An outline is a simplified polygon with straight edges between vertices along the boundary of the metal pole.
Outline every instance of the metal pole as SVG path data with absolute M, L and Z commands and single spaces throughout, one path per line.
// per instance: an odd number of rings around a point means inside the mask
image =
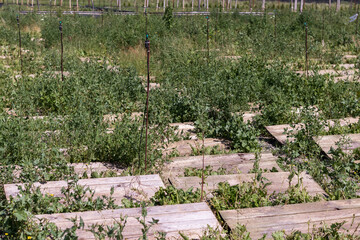
M 205 152 L 204 137 L 204 129 L 202 135 L 203 138 L 202 141 L 203 146 L 202 147 L 203 154 L 201 155 L 203 155 L 202 158 L 203 156 L 202 161 L 202 174 L 201 179 L 202 177 L 201 186 L 201 201 L 203 201 L 204 193 L 203 195 L 204 183 L 204 177 L 205 161 L 204 156 Z
M 308 30 L 307 24 L 305 22 L 305 52 L 306 62 L 305 64 L 306 76 L 308 79 L 308 46 L 307 42 Z
M 62 27 L 62 23 L 60 20 L 59 24 L 59 28 L 61 37 L 61 77 L 62 81 L 64 81 L 63 66 L 63 36 Z
M 147 170 L 147 149 L 148 131 L 148 111 L 149 99 L 150 81 L 150 45 L 149 36 L 147 30 L 147 14 L 145 11 L 146 19 L 146 34 L 145 47 L 147 51 L 147 89 L 146 108 L 146 124 L 145 143 L 145 173 Z
M 207 59 L 209 62 L 209 16 L 206 16 L 207 22 Z
M 323 9 L 322 16 L 322 40 L 324 40 L 324 23 L 325 13 Z
M 21 49 L 21 36 L 20 23 L 20 19 L 18 14 L 17 17 L 17 23 L 18 27 L 19 43 L 19 55 L 20 63 L 21 71 L 21 75 L 23 72 L 22 56 Z M 20 8 L 20 5 L 19 6 Z
M 356 36 L 358 33 L 358 22 L 359 16 L 359 12 L 357 13 L 358 15 L 356 19 Z
M 274 37 L 276 42 L 276 23 L 277 25 L 276 18 L 276 12 L 274 9 Z

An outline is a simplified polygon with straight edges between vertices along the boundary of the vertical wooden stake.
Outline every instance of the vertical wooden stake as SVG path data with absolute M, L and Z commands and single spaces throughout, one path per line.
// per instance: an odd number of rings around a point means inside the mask
M 22 51 L 21 46 L 21 36 L 20 23 L 20 19 L 18 14 L 17 17 L 17 23 L 18 27 L 19 43 L 19 58 L 20 62 L 21 76 L 23 72 L 22 56 L 21 49 Z
M 150 60 L 150 45 L 149 36 L 147 30 L 147 14 L 145 11 L 146 17 L 146 35 L 145 46 L 147 53 L 147 89 L 146 108 L 146 124 L 145 143 L 145 173 L 147 170 L 147 150 L 148 132 L 148 111 L 149 99 L 150 81 L 150 64 L 149 66 Z
M 305 55 L 306 59 L 304 60 L 306 60 L 305 65 L 306 74 L 306 78 L 308 78 L 308 45 L 307 40 L 308 32 L 308 28 L 306 22 L 305 23 Z
M 59 25 L 59 26 L 61 41 L 61 77 L 62 81 L 64 81 L 63 66 L 63 36 L 62 27 L 62 23 L 60 20 Z

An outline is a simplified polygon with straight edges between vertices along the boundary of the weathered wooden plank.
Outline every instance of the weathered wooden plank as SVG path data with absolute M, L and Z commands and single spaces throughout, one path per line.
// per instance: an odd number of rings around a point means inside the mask
M 115 165 L 111 163 L 96 162 L 92 162 L 90 163 L 75 163 L 67 164 L 69 168 L 73 168 L 74 172 L 74 174 L 80 176 L 78 177 L 84 178 L 85 173 L 88 178 L 90 178 L 92 174 L 93 173 L 104 174 L 102 173 L 110 172 L 114 173 L 117 175 L 121 175 L 123 171 L 123 169 L 119 168 Z M 22 166 L 14 165 L 0 166 L 0 169 L 6 167 L 4 168 L 9 167 L 13 169 L 12 176 L 14 177 L 13 182 L 17 182 L 18 181 L 23 170 Z M 38 170 L 38 169 L 35 165 L 34 169 Z M 56 168 L 54 168 L 53 171 L 56 171 Z
M 116 204 L 121 204 L 121 200 L 125 197 L 134 199 L 139 200 L 146 200 L 153 196 L 160 187 L 165 187 L 159 175 L 141 175 L 139 176 L 133 176 L 119 177 L 107 178 L 85 179 L 81 179 L 76 183 L 81 186 L 88 187 L 95 191 L 94 197 L 100 197 L 104 195 L 109 196 L 111 188 L 114 187 L 114 192 L 113 196 Z M 63 197 L 61 190 L 63 187 L 66 188 L 68 187 L 68 181 L 51 181 L 44 184 L 37 182 L 32 185 L 35 187 L 40 187 L 42 193 L 47 194 L 52 194 L 57 197 Z M 5 194 L 8 200 L 10 196 L 14 197 L 19 194 L 19 186 L 24 186 L 24 184 L 5 184 L 4 186 Z
M 252 208 L 247 208 L 234 210 L 230 210 L 222 211 L 221 214 L 222 217 L 230 220 L 231 219 L 245 220 L 246 219 L 269 217 L 273 217 L 285 215 L 291 215 L 301 213 L 313 213 L 331 210 L 340 210 L 345 209 L 360 208 L 360 199 L 346 199 L 348 200 L 327 201 L 323 201 L 310 203 L 306 203 L 306 207 L 304 207 L 304 204 L 295 204 L 264 207 Z
M 235 185 L 240 184 L 244 182 L 252 182 L 255 178 L 255 174 L 235 174 L 231 175 L 221 175 L 209 176 L 205 178 L 204 191 L 209 192 L 217 188 L 218 184 L 222 182 L 226 182 L 231 185 Z M 267 179 L 271 184 L 266 188 L 270 193 L 275 192 L 285 192 L 289 186 L 289 182 L 288 178 L 291 173 L 285 172 L 272 172 L 268 173 L 263 173 L 263 177 Z M 325 192 L 322 189 L 311 177 L 311 176 L 303 172 L 300 174 L 300 178 L 302 178 L 302 185 L 307 191 L 310 195 L 314 195 L 319 194 L 323 196 L 326 196 Z M 197 177 L 177 177 L 172 179 L 173 180 L 172 184 L 177 188 L 183 189 L 187 189 L 191 187 L 197 188 L 201 188 L 201 178 Z M 292 179 L 291 185 L 296 185 L 298 182 L 296 178 Z
M 314 137 L 314 140 L 326 154 L 330 157 L 331 157 L 331 153 L 330 155 L 329 152 L 331 148 L 336 149 L 340 146 L 342 150 L 346 153 L 352 153 L 353 150 L 360 147 L 360 134 L 349 134 L 345 135 L 334 135 L 322 136 Z
M 237 153 L 235 154 L 207 155 L 204 156 L 205 166 L 211 166 L 213 170 L 217 170 L 220 168 L 224 168 L 230 173 L 247 173 L 251 170 L 256 159 L 254 153 Z M 166 166 L 167 173 L 174 176 L 183 174 L 185 168 L 195 168 L 202 169 L 202 156 L 192 156 L 190 157 L 182 157 L 174 158 L 173 161 Z M 278 166 L 276 162 L 277 158 L 270 153 L 261 153 L 260 155 L 259 168 L 264 169 L 272 170 L 270 169 L 275 168 L 279 171 L 283 171 Z
M 181 136 L 187 136 L 192 140 L 198 139 L 197 138 L 197 136 L 195 132 L 195 127 L 193 122 L 185 122 L 183 123 L 170 123 L 170 126 L 174 128 L 175 128 L 175 133 Z
M 291 132 L 292 134 L 296 134 L 298 130 L 299 130 L 304 127 L 304 124 L 299 123 L 301 124 L 294 124 L 293 127 L 289 124 L 276 125 L 272 126 L 267 126 L 265 127 L 270 134 L 278 141 L 282 144 L 283 144 L 287 141 L 285 140 L 291 141 L 289 142 L 294 141 L 294 138 L 285 133 L 285 131 Z M 329 127 L 333 127 L 337 124 L 340 126 L 344 126 L 356 123 L 358 122 L 360 118 L 359 117 L 353 118 L 354 117 L 349 117 L 347 118 L 331 120 L 327 120 L 327 126 L 325 127 L 325 131 L 329 131 Z
M 174 151 L 176 151 L 180 156 L 191 155 L 193 151 L 193 149 L 198 150 L 202 149 L 203 144 L 203 140 L 194 139 L 190 139 L 192 140 L 184 140 L 172 143 L 169 144 L 167 148 L 163 151 L 163 155 L 168 155 Z M 204 144 L 205 148 L 218 147 L 219 150 L 226 150 L 228 147 L 228 142 L 225 140 L 213 138 L 207 138 L 204 140 Z
M 219 211 L 222 217 L 230 228 L 234 229 L 237 224 L 247 225 L 247 230 L 251 233 L 251 237 L 256 238 L 260 237 L 264 234 L 270 234 L 276 231 L 284 230 L 288 233 L 294 230 L 298 230 L 307 232 L 308 228 L 312 229 L 313 224 L 319 225 L 323 221 L 328 224 L 336 222 L 346 221 L 351 222 L 354 215 L 357 222 L 360 222 L 360 199 L 352 199 L 350 200 L 343 200 L 335 201 L 298 204 L 270 207 L 265 207 L 246 209 Z M 357 225 L 355 223 L 352 229 L 354 229 Z M 347 227 L 351 227 L 349 223 Z
M 208 226 L 221 229 L 221 227 L 209 207 L 204 203 L 194 203 L 190 204 L 170 205 L 164 206 L 148 207 L 147 210 L 148 214 L 146 219 L 150 222 L 152 218 L 159 220 L 159 222 L 151 228 L 148 236 L 153 240 L 155 231 L 159 231 L 167 233 L 167 238 L 172 237 L 179 237 L 179 232 L 183 232 L 192 236 L 201 236 L 203 232 Z M 125 239 L 138 239 L 141 235 L 141 226 L 136 218 L 141 216 L 141 208 L 134 208 L 130 209 L 122 209 L 97 211 L 44 215 L 37 215 L 36 218 L 41 219 L 46 219 L 50 222 L 54 223 L 62 229 L 65 229 L 72 226 L 70 219 L 75 217 L 84 219 L 85 229 L 89 229 L 92 224 L 98 224 L 111 225 L 117 220 L 119 220 L 119 216 L 128 216 L 127 222 L 123 234 Z M 92 235 L 85 231 L 77 231 L 79 239 L 95 239 Z

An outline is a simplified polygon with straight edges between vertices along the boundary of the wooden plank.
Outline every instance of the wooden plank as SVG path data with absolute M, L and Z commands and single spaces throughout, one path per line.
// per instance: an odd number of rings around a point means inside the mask
M 124 197 L 139 200 L 147 200 L 152 197 L 159 188 L 164 186 L 164 185 L 159 175 L 142 175 L 138 176 L 133 176 L 119 177 L 107 178 L 85 179 L 80 179 L 77 184 L 89 188 L 95 191 L 94 197 L 109 196 L 111 188 L 114 187 L 114 192 L 113 196 L 116 204 L 121 204 L 121 201 Z M 68 187 L 68 181 L 51 181 L 44 184 L 37 182 L 32 185 L 35 187 L 40 187 L 42 194 L 52 194 L 57 197 L 64 197 L 60 189 Z M 5 184 L 4 187 L 5 194 L 7 199 L 10 199 L 10 196 L 14 197 L 19 194 L 19 186 L 25 186 L 22 182 L 21 184 Z
M 170 123 L 170 126 L 174 128 L 175 128 L 175 134 L 182 136 L 187 136 L 192 140 L 198 139 L 197 138 L 197 136 L 195 132 L 195 127 L 193 122 L 185 122 L 183 123 Z
M 230 173 L 247 173 L 253 169 L 253 165 L 255 162 L 255 153 L 237 153 L 235 154 L 207 155 L 204 156 L 205 166 L 211 166 L 213 170 L 217 170 L 220 168 L 224 168 Z M 166 166 L 167 172 L 170 175 L 176 176 L 177 175 L 183 175 L 185 168 L 195 168 L 202 169 L 202 156 L 192 156 L 190 157 L 182 157 L 174 158 L 173 161 Z M 269 153 L 261 153 L 260 155 L 259 168 L 264 169 L 272 170 L 270 169 L 275 168 L 280 172 L 282 171 L 276 163 L 277 157 Z
M 194 139 L 190 139 L 192 140 L 184 140 L 172 143 L 169 144 L 167 148 L 163 151 L 163 155 L 165 156 L 170 154 L 174 151 L 178 153 L 181 156 L 191 155 L 193 151 L 192 152 L 192 148 L 197 149 L 202 149 L 203 140 Z M 205 148 L 219 147 L 217 148 L 220 150 L 226 150 L 228 147 L 228 141 L 220 139 L 212 138 L 206 138 L 204 141 Z
M 246 182 L 252 182 L 255 178 L 255 174 L 235 174 L 231 175 L 220 175 L 210 176 L 206 177 L 204 186 L 204 190 L 209 193 L 217 188 L 218 184 L 222 182 L 226 182 L 231 185 L 235 185 L 240 184 Z M 268 193 L 279 192 L 285 192 L 289 186 L 289 182 L 288 178 L 290 174 L 289 172 L 272 172 L 268 173 L 263 173 L 263 177 L 267 179 L 271 184 L 267 187 Z M 201 189 L 201 178 L 197 177 L 177 177 L 173 179 L 172 184 L 177 188 L 184 189 L 188 189 L 192 187 Z M 302 178 L 303 184 L 302 186 L 306 189 L 309 194 L 313 196 L 317 194 L 324 196 L 326 196 L 326 194 L 322 189 L 311 177 L 311 176 L 303 172 L 300 174 L 300 178 Z M 290 185 L 296 185 L 298 182 L 296 177 L 294 177 Z
M 80 177 L 81 178 L 83 178 L 85 173 L 88 178 L 91 178 L 92 173 L 96 173 L 101 174 L 108 172 L 111 172 L 116 174 L 117 175 L 121 175 L 124 169 L 119 168 L 115 165 L 111 163 L 97 162 L 93 162 L 89 163 L 70 163 L 66 165 L 71 169 L 72 167 L 74 171 L 74 174 Z M 16 165 L 11 165 L 3 166 L 2 167 L 0 163 L 0 168 L 7 167 L 13 168 L 14 169 L 12 173 L 13 179 L 14 177 L 13 181 L 18 181 L 23 170 L 24 169 L 20 166 Z M 34 166 L 35 170 L 39 170 L 37 166 Z M 56 168 L 54 168 L 53 171 L 56 171 Z
M 316 224 L 318 228 L 320 224 L 323 221 L 328 224 L 336 222 L 346 221 L 351 222 L 355 213 L 356 222 L 360 222 L 360 199 L 352 199 L 350 200 L 343 200 L 335 201 L 298 204 L 270 207 L 265 207 L 233 210 L 219 211 L 222 217 L 230 228 L 233 229 L 239 224 L 246 225 L 248 230 L 251 234 L 251 238 L 258 238 L 265 234 L 270 234 L 267 236 L 276 231 L 285 230 L 287 234 L 295 230 L 299 230 L 306 233 L 309 227 L 312 228 L 313 224 Z M 350 227 L 354 230 L 357 225 L 351 226 L 348 223 L 348 227 Z
M 150 239 L 154 239 L 154 232 L 159 231 L 167 233 L 167 237 L 179 237 L 179 232 L 184 232 L 193 236 L 201 236 L 203 232 L 208 226 L 221 229 L 221 227 L 209 207 L 204 203 L 199 203 L 172 205 L 149 207 L 147 209 L 148 214 L 146 218 L 148 222 L 153 218 L 159 220 L 158 224 L 154 225 L 150 230 L 149 235 Z M 36 219 L 46 219 L 50 222 L 55 223 L 59 228 L 64 229 L 71 227 L 72 223 L 69 219 L 77 217 L 83 219 L 85 225 L 85 229 L 87 229 L 93 224 L 98 224 L 111 225 L 117 220 L 119 220 L 119 215 L 128 216 L 128 220 L 123 233 L 125 239 L 138 239 L 141 235 L 141 226 L 136 218 L 141 216 L 141 208 L 133 208 L 131 209 L 122 209 L 98 211 L 84 212 L 58 214 L 42 215 L 37 215 Z M 79 239 L 95 239 L 92 235 L 85 231 L 78 231 Z
M 314 140 L 326 154 L 330 157 L 333 157 L 329 153 L 330 149 L 333 148 L 334 150 L 339 148 L 338 147 L 339 142 L 344 141 L 344 143 L 341 147 L 341 151 L 342 150 L 346 153 L 352 153 L 353 150 L 360 147 L 360 134 L 348 134 L 346 135 L 338 135 L 318 136 L 313 138 Z
M 294 124 L 292 128 L 290 124 L 284 124 L 271 126 L 267 126 L 265 127 L 270 134 L 278 141 L 282 144 L 285 144 L 286 141 L 294 141 L 294 138 L 285 133 L 285 131 L 291 132 L 292 134 L 296 134 L 298 130 L 299 130 L 304 127 L 304 124 L 299 123 L 301 124 Z M 325 127 L 325 131 L 329 131 L 329 127 L 332 127 L 338 124 L 340 126 L 344 126 L 356 123 L 358 122 L 360 118 L 359 117 L 353 118 L 354 117 L 349 117 L 347 118 L 331 120 L 327 120 L 327 126 Z

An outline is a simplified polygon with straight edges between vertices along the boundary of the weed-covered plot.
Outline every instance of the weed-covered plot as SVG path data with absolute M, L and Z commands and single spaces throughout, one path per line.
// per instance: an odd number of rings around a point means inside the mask
M 238 225 L 245 225 L 252 239 L 259 239 L 265 234 L 270 235 L 277 231 L 283 231 L 289 235 L 293 232 L 298 231 L 305 233 L 315 234 L 318 227 L 325 225 L 330 229 L 331 224 L 347 221 L 344 225 L 339 225 L 341 228 L 340 232 L 357 235 L 360 233 L 358 226 L 360 223 L 359 209 L 360 210 L 360 199 L 350 199 L 352 200 L 326 201 L 311 203 L 297 204 L 280 206 L 243 209 L 220 211 L 222 217 L 230 228 L 235 230 Z
M 232 174 L 230 175 L 219 175 L 207 176 L 204 181 L 204 188 L 205 192 L 210 193 L 218 188 L 219 184 L 224 182 L 229 184 L 230 186 L 239 185 L 245 182 L 252 183 L 257 176 L 256 174 Z M 266 186 L 266 190 L 270 193 L 285 193 L 289 188 L 290 185 L 294 186 L 298 184 L 297 178 L 292 179 L 292 181 L 289 180 L 290 172 L 269 172 L 261 174 L 264 178 L 265 183 L 270 183 Z M 314 196 L 318 195 L 322 196 L 326 196 L 324 191 L 307 173 L 302 173 L 298 176 L 301 180 L 300 187 L 306 189 L 306 191 L 310 196 Z M 196 177 L 178 177 L 173 179 L 172 184 L 177 188 L 186 190 L 190 188 L 194 188 L 201 189 L 201 177 L 194 176 Z
M 118 223 L 123 225 L 122 236 L 126 239 L 137 239 L 143 235 L 142 231 L 143 227 L 137 218 L 145 222 L 146 225 L 151 226 L 151 221 L 155 224 L 145 233 L 149 238 L 153 239 L 160 234 L 166 234 L 166 238 L 180 238 L 180 233 L 191 238 L 196 238 L 202 235 L 209 225 L 212 228 L 221 230 L 221 227 L 210 208 L 206 203 L 193 203 L 187 204 L 148 207 L 146 217 L 143 216 L 141 208 L 123 209 L 98 211 L 90 212 L 43 215 L 37 215 L 36 218 L 41 219 L 46 219 L 55 224 L 60 228 L 64 230 L 73 226 L 71 219 L 77 218 L 77 223 L 80 224 L 80 217 L 84 224 L 83 228 L 76 231 L 80 239 L 95 239 L 94 235 L 89 230 L 95 225 L 111 227 Z M 126 220 L 121 221 L 120 216 L 126 217 Z M 117 227 L 115 231 L 119 231 Z
M 335 153 L 341 151 L 347 154 L 355 154 L 357 159 L 359 157 L 360 141 L 360 134 L 347 134 L 345 135 L 334 135 L 322 136 L 314 137 L 314 141 L 320 146 L 324 153 L 331 157 L 333 152 L 334 155 Z
M 305 127 L 305 124 L 298 123 L 300 124 L 286 124 L 271 126 L 267 126 L 265 127 L 270 134 L 278 141 L 283 144 L 287 141 L 294 141 L 294 135 L 300 130 Z M 353 124 L 358 123 L 359 119 L 358 117 L 356 118 L 349 117 L 349 118 L 340 119 L 334 120 L 328 120 L 324 122 L 324 131 L 329 131 L 329 129 L 336 127 L 342 127 Z
M 245 173 L 249 173 L 253 168 L 256 161 L 256 157 L 254 153 L 237 153 L 233 154 L 207 155 L 204 156 L 204 161 L 205 169 L 208 169 L 216 174 L 219 169 L 224 170 L 227 174 Z M 186 174 L 187 171 L 189 175 L 193 171 L 201 172 L 202 166 L 202 162 L 203 156 L 192 156 L 190 157 L 185 157 L 173 158 L 171 163 L 167 164 L 165 168 L 164 174 L 169 175 L 169 177 L 174 177 L 187 175 Z M 276 162 L 277 157 L 269 153 L 260 153 L 259 168 L 265 171 L 276 171 L 281 172 L 282 170 L 278 166 Z
M 115 204 L 121 205 L 123 199 L 125 198 L 140 202 L 149 200 L 160 187 L 165 187 L 159 175 L 141 175 L 139 176 L 117 177 L 108 178 L 82 179 L 74 182 L 68 181 L 50 181 L 46 183 L 41 183 L 37 182 L 32 184 L 31 188 L 40 188 L 41 193 L 45 195 L 50 195 L 55 197 L 64 198 L 68 192 L 62 190 L 64 189 L 71 189 L 71 185 L 76 185 L 88 188 L 90 190 L 86 196 L 95 198 L 105 196 L 112 197 Z M 5 184 L 4 187 L 6 197 L 9 201 L 10 197 L 14 198 L 21 194 L 21 189 L 24 189 L 24 184 Z

